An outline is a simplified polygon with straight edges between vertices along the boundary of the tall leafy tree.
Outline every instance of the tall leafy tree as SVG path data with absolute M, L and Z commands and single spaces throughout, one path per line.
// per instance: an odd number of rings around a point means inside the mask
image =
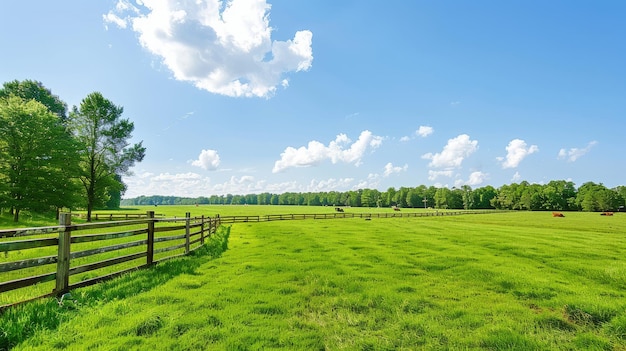
M 27 210 L 42 212 L 61 207 L 73 207 L 79 189 L 72 177 L 77 174 L 78 146 L 74 139 L 68 136 L 66 129 L 59 117 L 42 104 L 34 99 L 26 100 L 18 96 L 12 95 L 6 98 L 0 98 L 0 182 L 3 186 L 0 190 L 1 207 L 7 207 L 12 209 L 15 223 L 19 221 L 20 211 Z
M 25 100 L 36 100 L 48 108 L 50 112 L 54 113 L 60 118 L 62 122 L 65 122 L 67 115 L 67 104 L 55 95 L 40 82 L 39 81 L 27 80 L 21 81 L 16 80 L 4 83 L 2 89 L 0 89 L 0 98 L 4 97 L 8 97 L 12 95 L 20 97 Z
M 70 115 L 70 127 L 76 138 L 80 141 L 83 151 L 80 158 L 80 177 L 86 197 L 87 218 L 90 222 L 93 209 L 106 204 L 110 192 L 115 190 L 122 191 L 124 186 L 117 176 L 127 174 L 132 166 L 137 162 L 142 161 L 145 155 L 145 149 L 140 142 L 134 145 L 129 143 L 135 125 L 127 119 L 122 119 L 123 108 L 114 104 L 109 100 L 104 98 L 101 93 L 95 92 L 90 94 L 81 102 L 80 107 L 74 107 Z

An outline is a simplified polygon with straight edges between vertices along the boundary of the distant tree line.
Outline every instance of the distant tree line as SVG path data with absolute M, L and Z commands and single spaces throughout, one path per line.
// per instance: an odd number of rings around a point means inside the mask
M 119 207 L 122 193 L 126 189 L 120 177 L 145 156 L 145 149 L 141 143 L 130 145 L 128 141 L 134 128 L 133 123 L 121 117 L 124 108 L 115 105 L 97 92 L 90 93 L 78 107 L 74 106 L 68 115 L 67 104 L 39 82 L 30 80 L 16 81 L 4 83 L 0 90 L 0 211 L 11 212 L 16 223 L 22 211 L 42 212 L 57 211 L 61 208 L 86 208 L 88 212 L 87 218 L 91 221 L 91 211 L 96 208 Z
M 279 205 L 324 206 L 377 207 L 427 208 L 448 209 L 497 209 L 520 210 L 581 211 L 606 211 L 623 209 L 626 201 L 626 185 L 610 189 L 601 184 L 588 182 L 577 188 L 572 181 L 557 180 L 544 184 L 531 184 L 525 181 L 502 186 L 498 188 L 487 186 L 474 189 L 467 185 L 453 188 L 427 186 L 390 188 L 383 192 L 373 189 L 364 189 L 347 191 L 315 192 L 300 193 L 290 192 L 279 194 L 266 193 L 242 195 L 215 195 L 195 198 L 168 196 L 142 196 L 121 201 L 122 206 L 147 205 L 189 205 L 200 204 L 223 205 Z

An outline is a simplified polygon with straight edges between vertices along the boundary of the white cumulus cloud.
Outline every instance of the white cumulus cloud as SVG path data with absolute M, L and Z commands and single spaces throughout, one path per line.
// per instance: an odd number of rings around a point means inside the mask
M 535 145 L 528 146 L 524 140 L 519 139 L 515 139 L 510 141 L 506 148 L 507 154 L 506 158 L 499 158 L 500 161 L 502 161 L 502 168 L 514 168 L 518 167 L 522 160 L 528 156 L 539 151 L 539 148 Z
M 488 179 L 488 174 L 483 172 L 477 171 L 471 173 L 467 182 L 466 183 L 467 185 L 474 186 L 482 184 L 484 181 Z
M 466 134 L 462 134 L 452 139 L 449 139 L 447 144 L 443 148 L 442 152 L 433 154 L 429 153 L 423 155 L 422 158 L 432 160 L 429 164 L 430 167 L 441 168 L 456 168 L 460 167 L 464 159 L 474 153 L 478 148 L 478 141 L 470 139 L 470 136 Z
M 206 170 L 216 170 L 220 163 L 220 158 L 216 150 L 202 150 L 197 160 L 194 160 L 191 164 L 198 167 L 202 168 Z
M 592 141 L 587 144 L 587 146 L 583 148 L 571 148 L 568 150 L 564 148 L 560 149 L 559 153 L 558 155 L 559 159 L 567 159 L 568 162 L 575 162 L 579 158 L 588 153 L 591 149 L 591 148 L 597 144 L 597 141 Z
M 383 176 L 386 177 L 390 176 L 390 175 L 395 173 L 399 173 L 408 169 L 408 164 L 405 164 L 403 167 L 395 166 L 394 167 L 392 163 L 387 163 L 384 168 Z
M 361 165 L 361 160 L 368 148 L 373 149 L 378 148 L 382 143 L 383 137 L 373 135 L 369 130 L 361 132 L 358 140 L 349 146 L 351 140 L 344 134 L 340 134 L 327 146 L 317 141 L 310 141 L 306 147 L 304 146 L 297 148 L 291 147 L 287 147 L 281 155 L 281 159 L 275 162 L 272 172 L 277 173 L 293 167 L 306 167 L 316 165 L 326 160 L 330 160 L 333 164 L 338 162 L 353 163 L 357 166 Z
M 421 137 L 426 137 L 433 133 L 434 131 L 434 129 L 432 127 L 428 126 L 420 126 L 416 132 L 417 135 Z
M 134 4 L 126 0 L 119 0 L 115 8 L 102 16 L 105 24 L 112 23 L 121 28 L 130 27 L 137 35 L 140 43 L 146 50 L 159 57 L 177 80 L 190 82 L 199 88 L 217 94 L 235 97 L 272 97 L 278 86 L 287 87 L 289 82 L 284 76 L 287 72 L 307 71 L 312 65 L 312 32 L 308 30 L 297 31 L 291 40 L 271 40 L 272 28 L 269 24 L 269 12 L 271 5 L 264 0 L 206 0 L 188 1 L 166 0 L 137 0 Z

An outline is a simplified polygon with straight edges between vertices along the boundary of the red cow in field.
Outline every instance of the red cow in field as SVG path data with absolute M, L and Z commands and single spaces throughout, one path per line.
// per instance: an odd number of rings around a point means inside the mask
M 558 212 L 553 212 L 552 215 L 554 217 L 564 217 L 564 215 L 562 213 Z
M 606 216 L 613 216 L 613 212 L 605 212 L 601 213 L 601 215 Z
M 396 206 L 394 206 L 393 209 L 395 211 L 401 211 L 399 210 L 401 209 Z

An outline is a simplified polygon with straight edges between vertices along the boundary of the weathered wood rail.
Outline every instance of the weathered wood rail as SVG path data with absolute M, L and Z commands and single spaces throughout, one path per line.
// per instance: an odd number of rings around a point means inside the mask
M 9 306 L 44 297 L 61 295 L 69 290 L 94 284 L 136 269 L 148 267 L 158 262 L 187 254 L 203 245 L 206 239 L 216 232 L 219 225 L 226 224 L 291 220 L 354 218 L 398 218 L 448 216 L 466 214 L 493 213 L 498 211 L 485 210 L 481 211 L 438 211 L 428 212 L 358 213 L 344 212 L 313 214 L 282 214 L 257 216 L 191 217 L 188 212 L 184 218 L 155 218 L 154 211 L 148 211 L 141 219 L 71 224 L 71 214 L 62 214 L 58 226 L 0 230 L 0 311 Z M 24 297 L 20 296 L 16 302 L 2 298 L 4 293 L 31 286 L 35 291 L 34 296 Z M 9 260 L 10 256 L 15 256 L 14 260 Z
M 15 304 L 47 296 L 58 296 L 72 289 L 97 283 L 136 269 L 150 266 L 158 262 L 187 254 L 203 245 L 206 239 L 215 233 L 220 223 L 220 218 L 200 217 L 191 218 L 189 213 L 183 218 L 154 218 L 154 212 L 148 212 L 145 219 L 81 224 L 71 225 L 71 214 L 62 214 L 58 226 L 4 230 L 0 230 L 0 275 L 0 294 L 22 288 L 48 285 L 47 290 L 38 289 L 35 295 L 15 301 L 0 300 L 0 310 Z M 17 259 L 9 260 L 13 256 Z M 16 239 L 24 237 L 28 239 Z
M 92 221 L 116 221 L 136 219 L 145 219 L 149 218 L 148 214 L 136 213 L 125 213 L 127 214 L 121 213 L 93 213 L 92 216 Z M 86 219 L 87 215 L 83 213 L 72 213 L 72 217 L 77 217 L 82 219 Z M 162 214 L 158 214 L 154 213 L 154 218 L 160 217 L 163 218 L 166 216 Z

